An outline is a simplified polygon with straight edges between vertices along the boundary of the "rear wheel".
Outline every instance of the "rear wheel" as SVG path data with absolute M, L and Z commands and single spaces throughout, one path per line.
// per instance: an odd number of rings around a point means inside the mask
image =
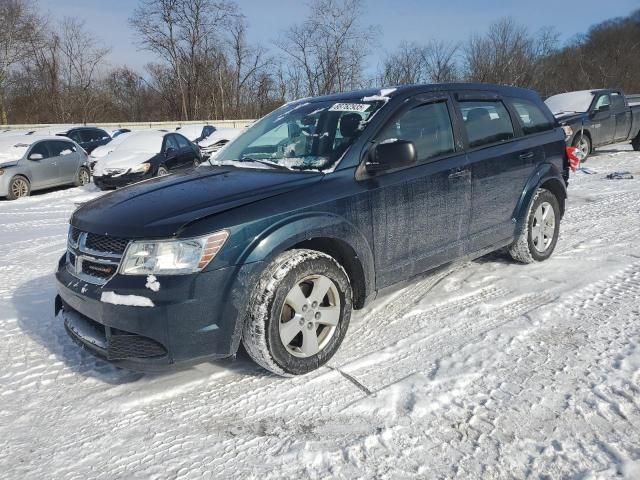
M 536 261 L 543 261 L 550 257 L 555 248 L 558 238 L 561 215 L 558 199 L 553 193 L 545 189 L 538 189 L 529 211 L 524 229 L 518 238 L 509 248 L 509 252 L 513 259 L 523 263 L 532 263 Z
M 26 177 L 20 176 L 16 176 L 9 182 L 9 190 L 7 198 L 10 200 L 14 200 L 22 197 L 26 197 L 30 195 L 30 183 Z
M 79 170 L 75 181 L 74 184 L 76 187 L 86 185 L 90 183 L 90 172 L 88 168 L 84 166 L 82 166 Z
M 572 145 L 582 151 L 584 155 L 582 162 L 586 161 L 592 150 L 592 145 L 589 136 L 582 133 L 578 133 L 575 138 Z
M 310 250 L 291 250 L 280 255 L 265 269 L 249 302 L 248 314 L 243 327 L 243 344 L 254 361 L 274 373 L 285 376 L 305 374 L 325 364 L 337 351 L 347 331 L 352 310 L 352 292 L 348 277 L 343 268 L 329 255 Z
M 636 151 L 640 151 L 640 133 L 635 137 L 637 138 L 633 139 L 631 143 L 634 150 Z

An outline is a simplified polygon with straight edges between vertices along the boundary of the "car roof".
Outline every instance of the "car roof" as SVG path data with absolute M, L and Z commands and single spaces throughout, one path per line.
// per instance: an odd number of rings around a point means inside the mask
M 7 135 L 0 137 L 0 141 L 4 144 L 9 144 L 13 142 L 17 144 L 32 145 L 37 142 L 45 140 L 54 141 L 64 141 L 74 143 L 71 139 L 65 138 L 61 138 L 60 136 L 50 135 L 25 134 L 23 135 L 14 135 L 16 136 Z
M 360 90 L 300 99 L 290 103 L 290 105 L 308 102 L 333 101 L 351 100 L 355 97 L 378 97 L 383 96 L 391 99 L 397 96 L 415 94 L 429 92 L 448 91 L 452 90 L 463 91 L 485 91 L 488 93 L 495 93 L 510 96 L 520 96 L 525 97 L 538 96 L 536 92 L 532 90 L 519 87 L 482 83 L 441 83 L 437 84 L 416 84 L 386 87 L 381 88 Z

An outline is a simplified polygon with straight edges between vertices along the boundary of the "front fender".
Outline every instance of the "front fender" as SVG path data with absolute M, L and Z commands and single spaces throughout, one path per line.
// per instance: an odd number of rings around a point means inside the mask
M 338 215 L 325 212 L 307 212 L 288 217 L 272 225 L 254 238 L 241 255 L 239 261 L 243 263 L 262 262 L 268 263 L 281 253 L 306 240 L 321 239 L 334 240 L 348 245 L 354 252 L 363 270 L 364 278 L 365 297 L 369 297 L 375 289 L 375 274 L 373 253 L 368 241 L 361 231 L 344 218 Z
M 566 186 L 561 172 L 556 165 L 549 163 L 542 163 L 529 178 L 519 200 L 515 210 L 513 220 L 516 224 L 516 234 L 519 235 L 523 230 L 530 207 L 537 190 L 541 185 L 546 184 L 551 187 L 556 194 L 561 196 L 563 200 L 567 198 Z

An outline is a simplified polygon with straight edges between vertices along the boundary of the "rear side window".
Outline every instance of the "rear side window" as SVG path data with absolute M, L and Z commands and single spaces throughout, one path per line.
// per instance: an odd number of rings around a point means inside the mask
M 510 116 L 503 102 L 491 100 L 492 101 L 463 101 L 459 102 L 469 142 L 471 148 L 477 147 L 498 142 L 506 141 L 514 138 L 514 131 Z
M 455 151 L 453 131 L 446 102 L 437 102 L 418 106 L 409 110 L 385 127 L 377 139 L 378 142 L 391 142 L 397 140 L 411 141 L 415 144 L 418 161 L 422 162 Z
M 176 138 L 179 148 L 188 148 L 189 146 L 189 142 L 186 138 L 181 135 L 174 135 L 175 139 Z
M 624 109 L 625 105 L 624 97 L 620 94 L 614 91 L 611 95 L 611 102 L 612 108 L 616 110 L 620 110 Z
M 70 154 L 76 151 L 76 147 L 72 143 L 63 141 L 49 141 L 49 148 L 53 157 L 62 156 Z
M 522 99 L 515 99 L 510 102 L 517 113 L 522 125 L 523 133 L 526 135 L 546 131 L 553 130 L 554 126 L 553 122 L 549 120 L 540 107 L 533 102 Z

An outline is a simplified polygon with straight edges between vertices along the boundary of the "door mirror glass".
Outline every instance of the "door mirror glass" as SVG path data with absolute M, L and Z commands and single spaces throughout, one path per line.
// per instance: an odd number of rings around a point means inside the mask
M 42 154 L 38 153 L 33 153 L 28 157 L 30 161 L 31 160 L 36 161 L 44 159 L 44 157 Z
M 414 143 L 410 141 L 400 140 L 388 141 L 375 145 L 369 153 L 369 158 L 365 165 L 367 172 L 373 174 L 398 168 L 407 167 L 416 164 L 417 160 L 416 148 Z

